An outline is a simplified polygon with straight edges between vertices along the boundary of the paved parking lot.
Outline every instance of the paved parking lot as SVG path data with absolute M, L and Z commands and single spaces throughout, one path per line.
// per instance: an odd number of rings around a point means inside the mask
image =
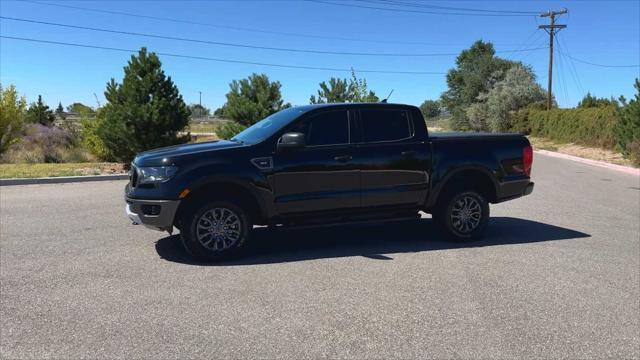
M 435 233 L 431 220 L 367 226 L 342 226 L 323 229 L 280 231 L 257 228 L 249 256 L 236 262 L 211 265 L 193 263 L 173 236 L 130 225 L 123 212 L 122 182 L 16 186 L 0 188 L 0 358 L 98 358 L 275 357 L 436 358 L 591 357 L 636 358 L 640 356 L 640 178 L 559 159 L 537 156 L 534 165 L 535 192 L 529 197 L 491 207 L 493 216 L 486 239 L 470 245 L 450 244 Z

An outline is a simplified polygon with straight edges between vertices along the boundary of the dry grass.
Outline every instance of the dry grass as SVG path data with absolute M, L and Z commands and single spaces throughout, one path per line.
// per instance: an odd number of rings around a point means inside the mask
M 116 163 L 38 163 L 34 164 L 0 164 L 0 178 L 26 178 L 49 177 L 72 176 L 103 175 L 112 174 L 118 174 L 125 173 L 124 164 Z
M 192 134 L 190 143 L 197 143 L 209 141 L 218 140 L 218 137 L 214 135 L 196 135 Z
M 580 157 L 588 159 L 602 161 L 614 164 L 626 166 L 635 166 L 631 160 L 625 159 L 621 153 L 611 150 L 600 148 L 588 147 L 571 143 L 559 143 L 543 138 L 529 136 L 528 138 L 535 149 L 540 149 L 547 150 Z

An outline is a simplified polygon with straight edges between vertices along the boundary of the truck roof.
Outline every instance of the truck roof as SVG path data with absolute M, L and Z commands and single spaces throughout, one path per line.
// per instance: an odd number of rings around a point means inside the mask
M 386 103 L 378 102 L 376 103 L 335 103 L 313 104 L 296 106 L 293 108 L 299 109 L 304 112 L 305 112 L 320 108 L 327 108 L 356 107 L 393 107 L 397 108 L 399 107 L 416 108 L 415 106 L 411 105 L 395 103 Z

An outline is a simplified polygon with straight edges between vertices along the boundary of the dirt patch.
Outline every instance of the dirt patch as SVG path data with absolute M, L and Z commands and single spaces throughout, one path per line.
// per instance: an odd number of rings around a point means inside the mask
M 95 164 L 91 164 L 91 166 L 78 168 L 76 171 L 79 176 L 96 175 L 104 175 L 119 174 L 126 173 L 127 171 L 122 163 L 99 163 Z

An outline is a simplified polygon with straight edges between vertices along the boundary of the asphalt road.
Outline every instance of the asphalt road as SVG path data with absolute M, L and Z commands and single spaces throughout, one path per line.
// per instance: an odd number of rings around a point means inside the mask
M 191 262 L 174 237 L 131 225 L 124 215 L 122 193 L 125 181 L 2 187 L 0 191 L 0 358 L 185 358 L 189 357 L 260 358 L 426 358 L 602 357 L 640 358 L 640 179 L 631 175 L 538 155 L 534 164 L 535 191 L 531 196 L 491 207 L 493 217 L 485 240 L 469 245 L 450 244 L 436 234 L 430 219 L 394 224 L 291 231 L 256 229 L 253 247 L 248 257 L 238 262 L 209 266 Z

